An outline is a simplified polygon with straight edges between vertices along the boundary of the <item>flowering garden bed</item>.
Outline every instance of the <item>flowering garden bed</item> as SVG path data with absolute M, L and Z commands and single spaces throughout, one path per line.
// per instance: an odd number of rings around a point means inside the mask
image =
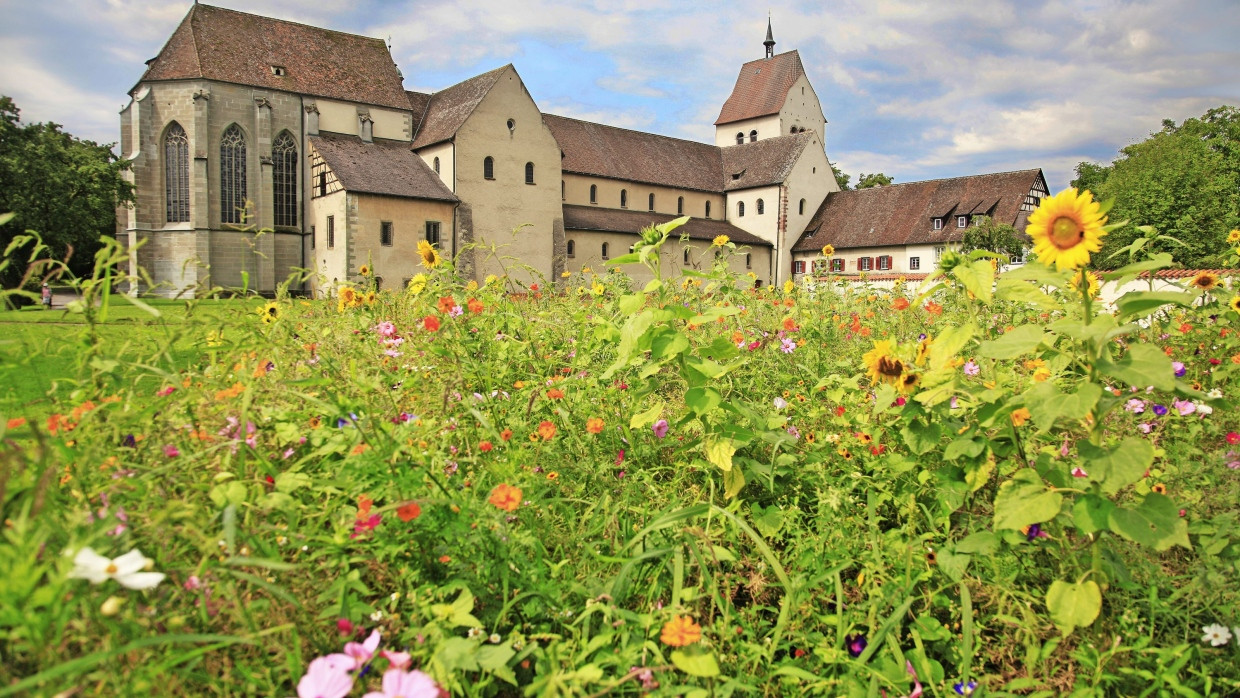
M 84 695 L 552 695 L 655 694 L 996 695 L 1234 695 L 1240 692 L 1240 526 L 1240 418 L 1235 407 L 1240 367 L 1240 301 L 1215 278 L 1192 279 L 1183 290 L 1127 294 L 1110 314 L 1090 298 L 1091 275 L 1075 274 L 1104 228 L 1088 202 L 1055 198 L 1044 207 L 1040 262 L 998 277 L 988 256 L 946 254 L 938 274 L 917 289 L 744 289 L 722 269 L 630 288 L 627 277 L 600 269 L 513 291 L 503 280 L 463 285 L 433 253 L 407 291 L 374 293 L 364 281 L 331 302 L 276 300 L 226 323 L 196 326 L 201 359 L 175 368 L 96 344 L 74 391 L 49 418 L 5 414 L 0 601 L 0 696 L 77 691 Z M 674 226 L 652 231 L 616 265 L 653 262 Z M 1117 279 L 1170 264 L 1156 255 L 1107 277 Z M 716 240 L 723 260 L 736 248 Z

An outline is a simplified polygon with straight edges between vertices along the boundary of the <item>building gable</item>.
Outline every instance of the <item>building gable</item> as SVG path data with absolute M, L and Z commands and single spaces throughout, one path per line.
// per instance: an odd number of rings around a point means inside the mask
M 778 114 L 783 107 L 792 85 L 805 73 L 798 51 L 794 50 L 782 54 L 749 62 L 743 65 L 730 95 L 725 103 L 715 124 L 717 126 L 745 120 Z
M 514 67 L 510 64 L 501 67 L 474 77 L 435 93 L 430 96 L 416 133 L 413 143 L 415 149 L 452 139 L 461 127 L 504 73 Z

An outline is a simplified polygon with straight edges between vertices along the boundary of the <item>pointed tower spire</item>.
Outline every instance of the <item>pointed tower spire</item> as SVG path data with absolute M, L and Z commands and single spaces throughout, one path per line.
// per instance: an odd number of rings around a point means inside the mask
M 768 26 L 765 41 L 763 42 L 766 49 L 766 57 L 769 58 L 773 57 L 774 46 L 776 42 L 773 38 L 773 34 L 772 30 L 770 17 L 768 15 Z

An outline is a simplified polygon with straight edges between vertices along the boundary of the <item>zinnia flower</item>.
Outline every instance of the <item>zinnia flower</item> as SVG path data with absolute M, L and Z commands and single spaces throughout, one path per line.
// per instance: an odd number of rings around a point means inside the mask
M 1022 407 L 1015 410 L 1011 414 L 1011 420 L 1014 426 L 1019 427 L 1024 425 L 1027 420 L 1031 417 L 1031 412 L 1026 408 Z
M 513 487 L 505 483 L 502 483 L 493 489 L 488 500 L 491 504 L 502 510 L 510 512 L 514 511 L 519 507 L 523 497 L 523 491 L 519 488 Z
M 408 522 L 420 516 L 421 512 L 420 506 L 415 502 L 408 502 L 397 509 L 397 514 L 400 519 L 405 522 Z
M 135 549 L 114 559 L 110 559 L 99 554 L 88 546 L 78 551 L 74 557 L 74 569 L 67 575 L 71 578 L 87 579 L 94 584 L 99 584 L 110 578 L 129 589 L 142 590 L 156 587 L 165 577 L 164 573 L 142 572 L 152 561 Z
M 421 264 L 428 269 L 433 269 L 439 265 L 441 261 L 440 255 L 435 247 L 425 240 L 421 240 L 418 244 L 418 253 L 421 260 Z
M 1075 188 L 1068 188 L 1054 196 L 1045 198 L 1029 218 L 1026 232 L 1034 241 L 1034 251 L 1042 263 L 1055 266 L 1059 269 L 1078 269 L 1088 264 L 1091 252 L 1097 252 L 1101 247 L 1101 239 L 1107 234 L 1103 229 L 1106 218 L 1088 190 L 1079 193 Z
M 587 419 L 586 426 L 587 433 L 598 434 L 604 429 L 605 424 L 603 419 L 595 417 Z
M 664 644 L 674 647 L 683 647 L 698 642 L 701 638 L 701 627 L 688 616 L 675 616 L 663 626 L 660 639 Z
M 437 332 L 440 328 L 440 322 L 438 318 L 434 316 L 426 316 L 423 321 L 424 329 L 431 332 Z
M 538 435 L 545 441 L 551 440 L 555 435 L 557 430 L 555 424 L 545 420 L 540 422 L 537 431 Z

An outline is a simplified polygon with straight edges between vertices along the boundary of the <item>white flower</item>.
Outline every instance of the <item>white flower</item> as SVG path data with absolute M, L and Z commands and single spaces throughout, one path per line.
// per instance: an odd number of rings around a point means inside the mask
M 1209 405 L 1203 403 L 1198 405 L 1197 406 L 1197 413 L 1203 415 L 1207 415 L 1212 414 L 1213 410 Z
M 776 397 L 773 402 L 774 407 L 778 410 L 782 410 L 786 408 L 788 404 L 786 400 L 781 397 Z
M 158 585 L 165 577 L 163 573 L 141 572 L 153 561 L 145 557 L 136 549 L 114 559 L 106 558 L 87 546 L 77 552 L 74 558 L 74 569 L 70 572 L 69 577 L 86 579 L 95 584 L 99 584 L 110 578 L 114 579 L 124 587 L 137 590 L 149 589 Z
M 1225 626 L 1218 623 L 1202 627 L 1204 634 L 1202 640 L 1204 642 L 1208 642 L 1215 647 L 1226 645 L 1232 637 L 1232 632 Z
M 381 620 L 383 616 L 383 611 L 377 610 L 371 614 L 370 613 L 370 618 L 372 621 L 377 622 Z
M 1214 388 L 1207 393 L 1207 397 L 1214 399 L 1221 399 L 1223 396 L 1223 392 L 1219 388 Z

